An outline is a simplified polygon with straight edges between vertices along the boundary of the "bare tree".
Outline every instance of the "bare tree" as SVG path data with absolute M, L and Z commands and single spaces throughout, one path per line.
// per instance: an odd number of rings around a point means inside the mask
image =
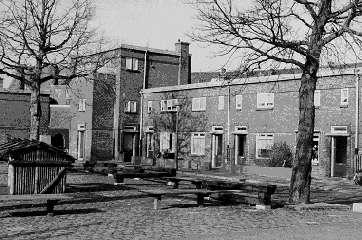
M 310 198 L 312 144 L 315 118 L 314 99 L 318 71 L 322 62 L 328 56 L 333 56 L 332 60 L 337 61 L 343 60 L 342 49 L 352 52 L 361 50 L 362 43 L 361 39 L 362 35 L 361 26 L 362 4 L 361 0 L 274 0 L 237 1 L 229 0 L 210 0 L 208 1 L 192 1 L 198 10 L 198 17 L 200 25 L 191 36 L 197 41 L 222 46 L 222 54 L 240 54 L 244 69 L 251 70 L 277 63 L 286 66 L 297 66 L 302 72 L 299 93 L 299 120 L 296 153 L 296 159 L 293 166 L 289 196 L 289 201 L 294 203 L 303 202 L 308 203 Z
M 181 158 L 185 157 L 190 151 L 191 136 L 191 132 L 205 132 L 205 122 L 207 122 L 207 117 L 204 113 L 198 112 L 192 112 L 191 109 L 192 106 L 190 98 L 183 96 L 175 96 L 167 93 L 163 95 L 163 99 L 178 99 L 177 107 L 174 106 L 172 110 L 169 110 L 161 113 L 157 112 L 151 112 L 150 118 L 154 127 L 156 133 L 166 132 L 173 133 L 173 136 L 178 139 L 172 139 L 177 143 L 174 150 L 177 151 L 178 156 Z M 156 143 L 160 142 L 159 136 L 156 135 Z M 161 152 L 160 145 L 156 148 Z
M 35 139 L 39 139 L 41 110 L 40 101 L 40 95 L 41 85 L 50 80 L 56 81 L 61 80 L 68 83 L 75 78 L 88 75 L 93 72 L 104 64 L 104 58 L 107 54 L 100 56 L 92 55 L 95 51 L 99 51 L 103 41 L 96 40 L 95 32 L 89 29 L 89 22 L 92 16 L 92 7 L 91 0 L 68 0 L 64 1 L 56 0 L 1 0 L 0 5 L 1 12 L 0 19 L 0 74 L 4 74 L 17 80 L 29 87 L 31 94 L 31 108 L 30 106 L 31 119 L 30 138 Z

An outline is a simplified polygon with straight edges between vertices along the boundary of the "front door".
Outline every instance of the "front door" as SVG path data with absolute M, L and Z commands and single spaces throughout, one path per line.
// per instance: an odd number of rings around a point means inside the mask
M 125 132 L 123 136 L 123 144 L 124 158 L 124 162 L 130 162 L 132 161 L 133 151 L 133 135 L 135 134 Z
M 235 137 L 235 165 L 240 165 L 244 163 L 245 159 L 245 153 L 246 139 L 246 135 L 242 134 L 236 134 Z
M 221 167 L 222 165 L 222 144 L 223 146 L 222 139 L 223 134 L 212 134 L 212 168 L 214 168 Z
M 334 176 L 339 177 L 345 177 L 346 175 L 347 152 L 347 137 L 341 136 L 337 136 L 339 137 L 335 137 L 335 161 L 334 172 Z

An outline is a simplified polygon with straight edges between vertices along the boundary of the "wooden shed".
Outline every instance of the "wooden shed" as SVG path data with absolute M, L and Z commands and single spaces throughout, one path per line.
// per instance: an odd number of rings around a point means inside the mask
M 67 169 L 76 160 L 74 158 L 62 150 L 45 143 L 33 140 L 22 139 L 16 138 L 17 139 L 12 139 L 5 143 L 0 145 L 0 161 L 8 161 L 8 180 L 9 194 L 30 194 L 61 193 L 65 192 L 66 178 L 66 173 Z

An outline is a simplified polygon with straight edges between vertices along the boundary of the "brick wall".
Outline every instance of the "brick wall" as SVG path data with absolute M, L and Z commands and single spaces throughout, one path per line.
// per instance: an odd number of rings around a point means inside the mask
M 29 138 L 30 118 L 30 93 L 25 91 L 0 91 L 0 142 L 6 141 L 6 133 L 14 137 Z M 42 115 L 40 123 L 40 134 L 48 134 L 48 129 L 50 117 L 49 114 L 49 95 L 45 94 L 41 96 L 41 103 Z

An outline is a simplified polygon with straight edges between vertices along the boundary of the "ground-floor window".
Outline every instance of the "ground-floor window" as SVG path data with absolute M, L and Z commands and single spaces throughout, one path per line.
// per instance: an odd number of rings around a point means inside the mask
M 270 157 L 271 147 L 273 145 L 274 141 L 274 134 L 270 133 L 261 133 L 256 135 L 256 157 L 259 158 L 268 158 Z
M 193 155 L 197 155 L 202 156 L 200 155 L 205 155 L 205 133 L 192 133 L 191 136 L 191 154 Z

